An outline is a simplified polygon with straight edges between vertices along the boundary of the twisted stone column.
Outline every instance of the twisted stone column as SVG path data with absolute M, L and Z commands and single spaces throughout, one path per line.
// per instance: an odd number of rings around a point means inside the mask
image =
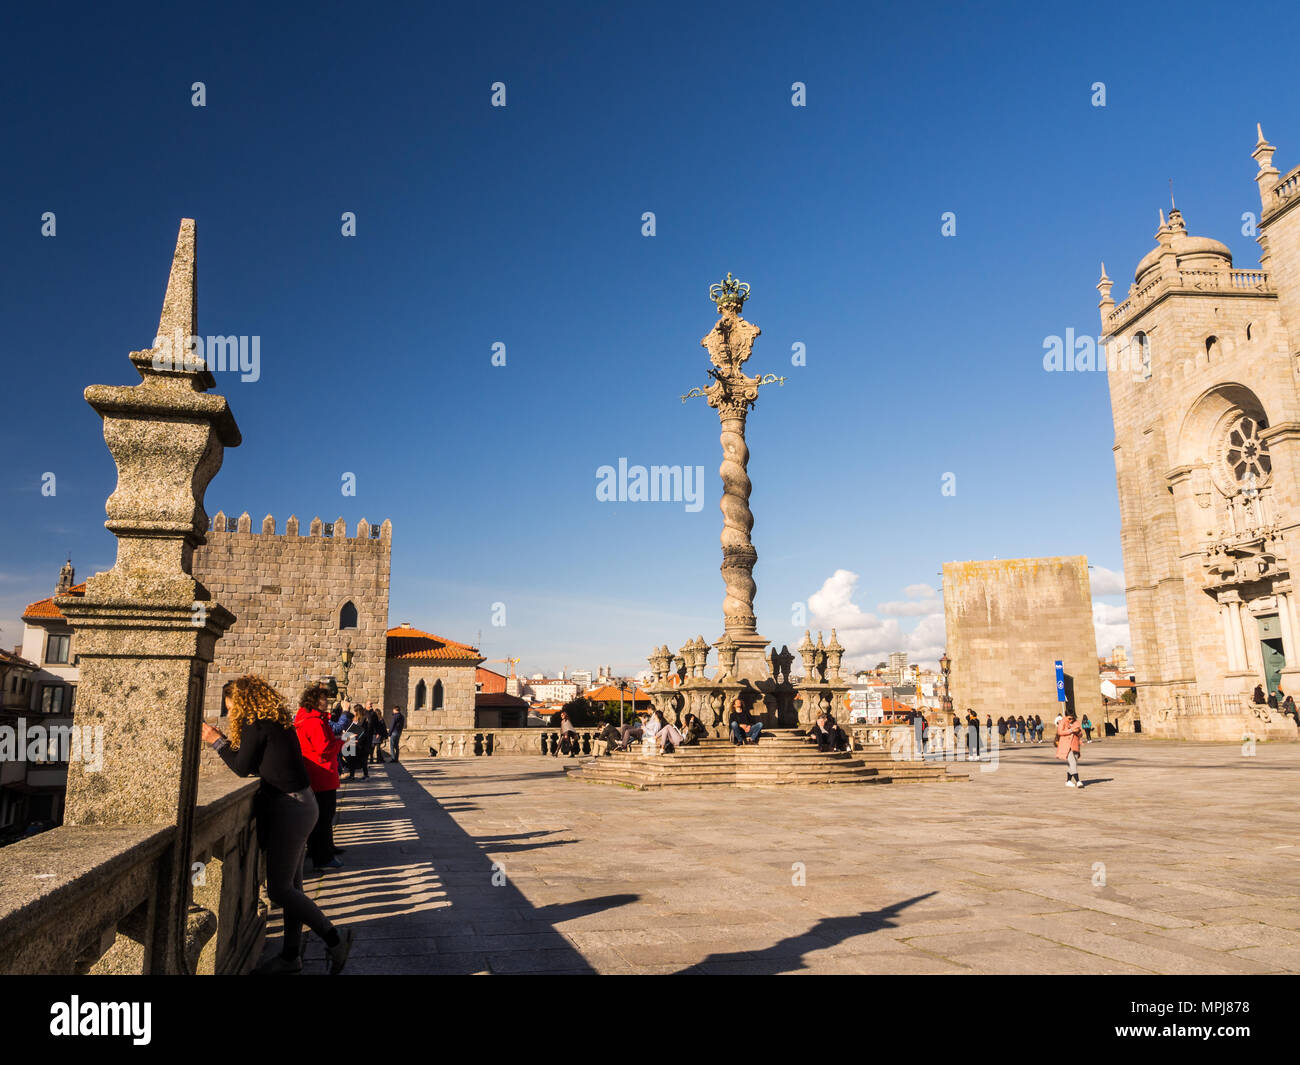
M 758 556 L 751 540 L 753 516 L 748 504 L 752 485 L 747 473 L 749 451 L 745 440 L 746 404 L 723 404 L 719 408 L 723 457 L 719 471 L 724 486 L 720 504 L 725 521 L 720 538 L 723 554 L 721 572 L 726 590 L 723 606 L 725 631 L 733 637 L 756 634 L 756 620 L 753 608 L 756 586 L 752 574 Z

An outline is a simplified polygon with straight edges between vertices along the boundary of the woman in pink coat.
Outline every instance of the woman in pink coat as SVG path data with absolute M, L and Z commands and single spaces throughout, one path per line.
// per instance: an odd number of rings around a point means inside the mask
M 1067 761 L 1067 786 L 1078 788 L 1083 787 L 1078 777 L 1078 758 L 1080 751 L 1080 740 L 1082 728 L 1077 719 L 1073 709 L 1067 709 L 1057 728 L 1056 741 L 1056 755 L 1058 759 Z

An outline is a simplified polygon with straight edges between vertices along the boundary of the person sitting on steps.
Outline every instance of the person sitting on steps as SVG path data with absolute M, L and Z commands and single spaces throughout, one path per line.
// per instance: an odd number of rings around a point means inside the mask
M 695 715 L 687 713 L 684 717 L 681 746 L 698 746 L 701 740 L 707 737 L 707 730 L 700 720 Z
M 733 744 L 738 745 L 750 744 L 757 745 L 760 733 L 763 727 L 761 721 L 752 714 L 741 697 L 737 696 L 733 702 L 733 710 L 729 717 L 728 724 Z

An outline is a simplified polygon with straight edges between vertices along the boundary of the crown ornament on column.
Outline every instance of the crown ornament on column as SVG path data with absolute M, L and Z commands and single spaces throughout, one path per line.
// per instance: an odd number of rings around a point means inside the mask
M 732 311 L 739 313 L 750 294 L 750 285 L 746 282 L 737 281 L 728 271 L 725 279 L 710 286 L 710 297 L 717 307 L 719 312 Z

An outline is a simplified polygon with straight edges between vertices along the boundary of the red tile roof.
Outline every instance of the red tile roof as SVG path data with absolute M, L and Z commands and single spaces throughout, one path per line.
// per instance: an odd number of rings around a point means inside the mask
M 452 661 L 480 663 L 485 659 L 474 647 L 424 632 L 406 624 L 387 631 L 387 659 Z
M 54 597 L 48 597 L 28 605 L 22 615 L 22 619 L 40 619 L 63 620 L 63 616 L 54 603 Z M 67 594 L 80 596 L 84 596 L 87 585 L 83 582 L 71 587 Z
M 583 693 L 583 697 L 589 700 L 597 702 L 612 701 L 616 702 L 620 700 L 620 690 L 616 687 L 609 684 L 602 687 L 590 689 Z M 624 688 L 622 698 L 624 702 L 651 702 L 650 696 L 637 687 L 634 692 Z
M 29 661 L 22 657 L 16 653 L 0 650 L 0 663 L 8 665 L 12 667 L 25 668 L 36 670 L 40 668 L 38 664 Z
M 505 693 L 507 679 L 504 675 L 478 666 L 476 670 L 476 683 L 481 684 L 480 694 Z

